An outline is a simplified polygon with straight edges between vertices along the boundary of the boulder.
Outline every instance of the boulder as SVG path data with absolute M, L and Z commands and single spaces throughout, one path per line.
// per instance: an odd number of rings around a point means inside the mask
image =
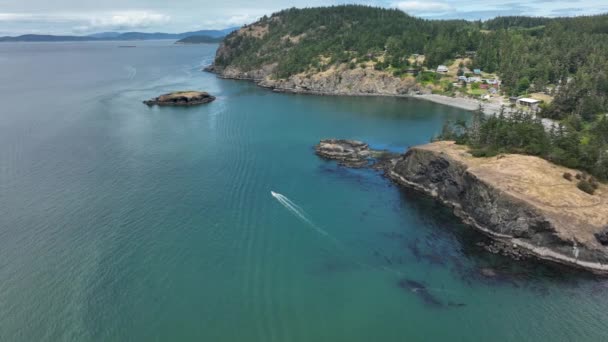
M 596 239 L 603 245 L 606 246 L 608 246 L 608 225 L 606 225 L 601 231 L 595 234 Z
M 371 153 L 368 145 L 360 141 L 341 139 L 324 139 L 317 145 L 315 147 L 316 154 L 326 159 L 337 160 L 342 165 L 350 167 L 365 167 L 369 162 L 369 158 Z

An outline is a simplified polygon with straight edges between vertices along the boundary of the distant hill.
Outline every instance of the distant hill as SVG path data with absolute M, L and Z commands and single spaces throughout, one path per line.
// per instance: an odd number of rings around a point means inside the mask
M 184 38 L 177 41 L 176 44 L 195 44 L 214 43 L 218 43 L 222 41 L 224 37 L 214 37 L 203 35 L 195 35 L 193 36 L 189 36 Z
M 27 35 L 23 35 L 16 37 L 0 37 L 0 42 L 43 42 L 41 41 L 50 42 L 56 42 L 77 41 L 81 41 L 96 40 L 95 38 L 79 36 L 63 36 L 45 35 L 41 35 L 29 34 Z
M 138 40 L 168 40 L 173 39 L 177 40 L 193 36 L 206 36 L 212 38 L 222 38 L 238 28 L 236 27 L 220 30 L 204 30 L 180 33 L 161 33 L 127 32 L 123 33 L 115 32 L 107 32 L 97 33 L 85 36 L 75 36 L 39 35 L 31 34 L 12 37 L 0 37 L 0 42 L 58 42 L 81 41 L 115 41 Z
M 88 35 L 87 37 L 97 38 L 104 39 L 115 38 L 121 35 L 121 33 L 117 32 L 100 32 L 102 33 L 97 33 Z

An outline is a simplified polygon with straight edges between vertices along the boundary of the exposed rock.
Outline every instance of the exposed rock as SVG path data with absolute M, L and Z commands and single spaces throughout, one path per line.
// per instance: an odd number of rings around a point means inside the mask
M 258 69 L 252 70 L 242 70 L 233 66 L 223 68 L 213 65 L 206 67 L 205 71 L 216 73 L 221 78 L 245 80 L 250 80 L 255 82 L 260 86 L 279 92 L 300 93 L 306 94 L 327 95 L 374 96 L 403 96 L 417 94 L 430 93 L 428 89 L 421 88 L 416 82 L 414 78 L 394 76 L 388 72 L 369 69 L 349 69 L 345 64 L 322 72 L 314 73 L 302 73 L 293 75 L 286 79 L 276 79 L 271 77 L 278 64 L 265 65 Z M 230 54 L 230 50 L 220 47 L 217 52 L 218 56 Z
M 370 149 L 366 143 L 360 141 L 343 139 L 325 139 L 320 141 L 315 147 L 316 154 L 323 158 L 333 160 L 337 160 L 339 164 L 345 166 L 353 168 L 358 168 L 365 167 L 386 172 L 392 168 L 400 154 L 387 151 L 388 150 L 380 150 Z
M 210 95 L 206 92 L 190 91 L 182 91 L 162 95 L 158 97 L 142 102 L 149 106 L 157 105 L 162 106 L 188 106 L 204 104 L 214 101 L 216 98 Z
M 608 249 L 600 243 L 606 234 L 602 234 L 608 212 L 608 191 L 604 185 L 600 186 L 595 196 L 588 195 L 578 190 L 575 185 L 562 177 L 565 172 L 576 172 L 552 164 L 540 158 L 520 155 L 505 155 L 500 158 L 474 158 L 467 152 L 466 147 L 456 145 L 452 142 L 438 142 L 412 148 L 401 158 L 389 172 L 389 176 L 398 183 L 425 192 L 453 208 L 455 214 L 471 225 L 495 238 L 498 242 L 488 248 L 492 252 L 510 255 L 517 259 L 531 254 L 539 258 L 590 270 L 599 273 L 608 273 Z
M 412 148 L 402 156 L 373 150 L 365 143 L 351 140 L 327 139 L 320 142 L 316 147 L 316 153 L 323 158 L 337 160 L 344 165 L 354 167 L 368 167 L 385 170 L 385 174 L 397 183 L 427 193 L 453 209 L 454 213 L 467 223 L 494 238 L 491 243 L 481 245 L 489 252 L 508 256 L 516 260 L 534 257 L 592 271 L 596 273 L 608 274 L 608 233 L 608 227 L 604 225 L 608 214 L 608 188 L 600 184 L 594 197 L 577 190 L 575 184 L 563 178 L 563 173 L 576 171 L 552 164 L 538 157 L 519 155 L 503 155 L 491 158 L 474 158 L 465 147 L 449 142 L 438 142 Z M 491 277 L 493 272 L 481 270 L 484 276 Z
M 599 232 L 595 234 L 596 239 L 603 245 L 606 246 L 608 245 L 608 225 L 607 225 Z
M 362 167 L 367 165 L 371 153 L 368 144 L 355 140 L 333 139 L 324 139 L 317 145 L 315 147 L 316 154 L 327 159 L 337 160 L 342 165 L 350 167 Z
M 311 74 L 300 74 L 294 75 L 286 79 L 273 79 L 267 76 L 259 82 L 260 86 L 271 88 L 276 91 L 329 95 L 381 95 L 394 96 L 405 95 L 422 90 L 417 86 L 414 78 L 403 78 L 394 76 L 386 72 L 369 69 L 349 69 L 344 65 L 337 68 L 332 68 L 323 72 Z

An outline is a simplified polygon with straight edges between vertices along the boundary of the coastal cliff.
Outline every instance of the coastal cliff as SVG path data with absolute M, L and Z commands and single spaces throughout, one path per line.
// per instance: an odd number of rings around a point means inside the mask
M 286 10 L 261 19 L 234 32 L 225 38 L 220 44 L 213 64 L 205 69 L 223 78 L 255 81 L 260 86 L 283 92 L 331 95 L 355 95 L 400 96 L 417 93 L 431 93 L 431 88 L 427 89 L 417 84 L 415 77 L 405 72 L 408 61 L 403 60 L 404 70 L 379 66 L 386 56 L 381 50 L 387 37 L 381 34 L 365 40 L 366 50 L 336 52 L 337 45 L 331 41 L 341 36 L 340 32 L 346 29 L 345 34 L 357 39 L 363 39 L 367 31 L 363 24 L 355 26 L 357 33 L 344 28 L 353 22 L 365 19 L 366 25 L 375 25 L 377 21 L 369 19 L 381 16 L 396 21 L 396 26 L 403 26 L 403 32 L 412 25 L 424 25 L 424 21 L 408 16 L 402 12 L 369 8 L 358 6 L 346 6 L 338 8 L 323 8 L 307 10 Z M 317 10 L 320 19 L 340 13 L 337 22 L 315 21 Z M 311 21 L 310 26 L 300 21 Z
M 381 159 L 382 151 L 371 150 L 364 142 L 340 139 L 325 139 L 315 146 L 316 154 L 325 159 L 332 159 L 347 167 L 368 167 L 383 170 L 386 176 L 398 184 L 426 193 L 453 209 L 454 214 L 468 224 L 493 238 L 496 243 L 486 248 L 493 253 L 501 252 L 517 259 L 531 256 L 587 270 L 600 274 L 608 274 L 608 187 L 600 184 L 594 195 L 580 191 L 575 182 L 567 179 L 563 174 L 576 174 L 576 171 L 555 165 L 538 157 L 510 154 L 484 158 L 473 157 L 465 146 L 446 141 L 442 141 L 411 148 L 403 155 L 388 154 Z
M 236 67 L 221 68 L 213 66 L 205 70 L 215 73 L 222 78 L 254 81 L 260 86 L 279 92 L 302 93 L 306 94 L 331 95 L 368 96 L 372 95 L 381 96 L 401 96 L 422 93 L 430 93 L 430 91 L 422 87 L 411 77 L 396 77 L 386 72 L 374 70 L 373 68 L 364 68 L 349 69 L 347 65 L 340 65 L 321 72 L 305 72 L 296 74 L 283 79 L 273 77 L 273 71 L 276 65 L 270 64 L 257 69 L 244 71 Z
M 467 151 L 466 147 L 457 145 L 452 142 L 438 142 L 415 147 L 398 159 L 387 173 L 395 182 L 427 193 L 453 209 L 454 213 L 465 222 L 516 249 L 540 258 L 600 273 L 608 273 L 608 248 L 599 242 L 608 222 L 608 190 L 603 184 L 593 196 L 579 190 L 575 183 L 564 178 L 563 173 L 576 171 L 557 166 L 537 157 L 518 155 L 505 155 L 489 158 L 474 158 Z

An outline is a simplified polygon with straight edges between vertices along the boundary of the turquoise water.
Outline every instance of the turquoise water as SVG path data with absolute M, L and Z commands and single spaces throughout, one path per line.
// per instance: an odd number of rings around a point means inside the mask
M 599 341 L 608 339 L 608 281 L 533 263 L 526 266 L 487 253 L 475 244 L 485 240 L 431 200 L 414 192 L 399 189 L 373 171 L 344 169 L 316 158 L 311 147 L 323 137 L 359 138 L 377 147 L 399 150 L 428 141 L 446 119 L 467 118 L 467 112 L 416 100 L 381 98 L 340 98 L 275 94 L 245 82 L 222 80 L 198 70 L 212 60 L 216 45 L 174 46 L 169 42 L 137 42 L 137 49 L 119 49 L 115 43 L 0 44 L 0 341 L 147 341 L 160 340 L 237 341 Z M 165 92 L 183 89 L 204 89 L 219 97 L 213 104 L 194 108 L 149 108 L 140 101 Z M 271 195 L 271 190 L 280 193 L 302 209 L 296 215 Z M 491 268 L 497 276 L 483 277 L 483 268 Z

